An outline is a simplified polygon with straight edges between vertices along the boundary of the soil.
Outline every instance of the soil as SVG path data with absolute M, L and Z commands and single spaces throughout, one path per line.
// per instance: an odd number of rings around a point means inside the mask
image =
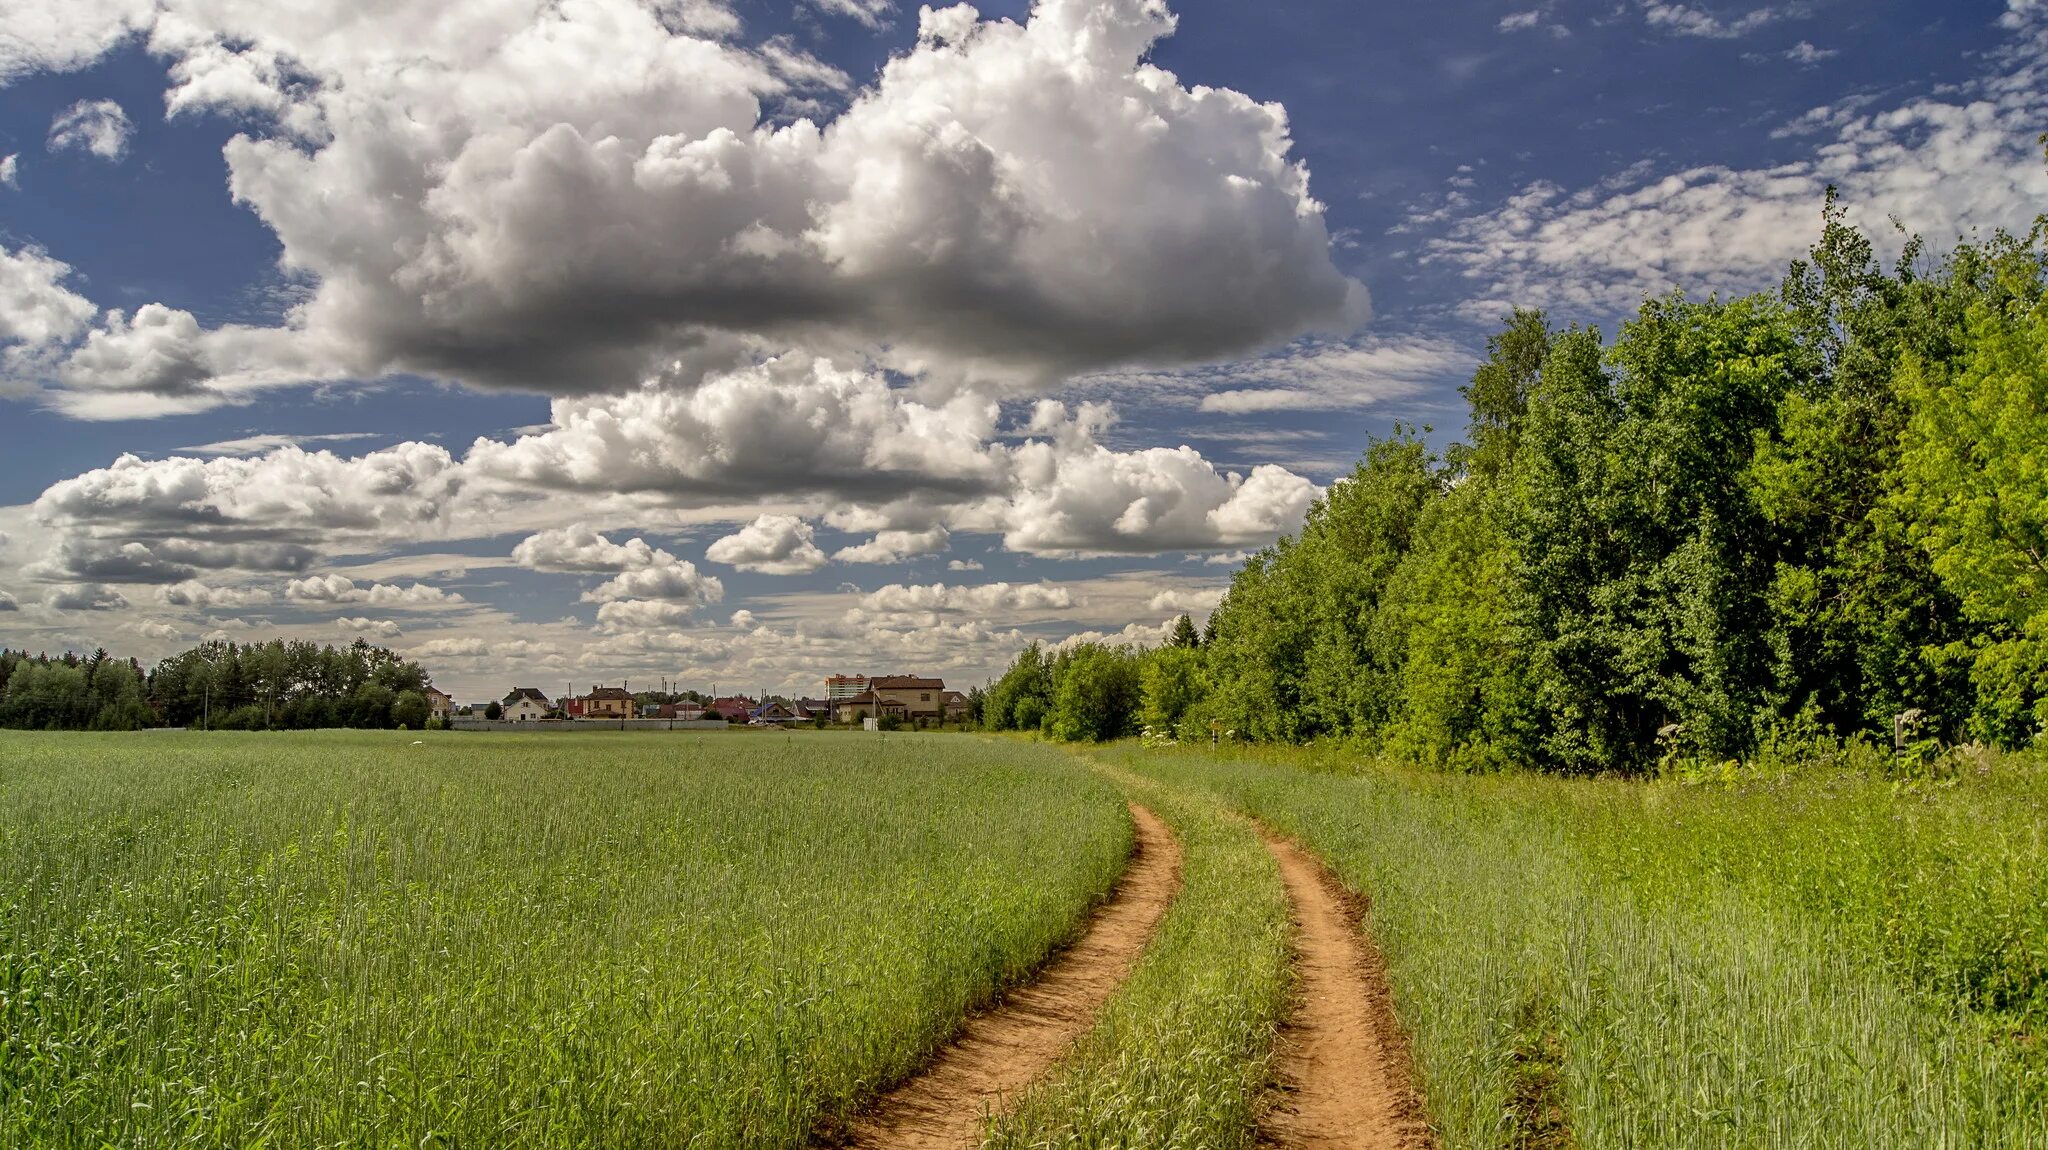
M 870 1150 L 952 1150 L 979 1145 L 986 1118 L 1043 1075 L 1064 1052 L 1090 1028 L 1109 997 L 1131 972 L 1180 888 L 1181 849 L 1168 827 L 1147 809 L 1131 806 L 1136 832 L 1134 857 L 1107 901 L 1095 912 L 1079 940 L 1052 960 L 1033 982 L 1008 994 L 998 1007 L 967 1019 L 960 1034 L 919 1074 L 879 1100 L 872 1110 L 853 1123 L 849 1145 Z
M 1296 929 L 1297 1004 L 1275 1047 L 1280 1097 L 1261 1122 L 1260 1145 L 1297 1150 L 1423 1150 L 1433 1145 L 1414 1077 L 1408 1043 L 1393 1010 L 1383 959 L 1364 930 L 1366 904 L 1346 890 L 1313 855 L 1292 843 L 1268 834 L 1265 841 L 1279 864 L 1293 907 Z

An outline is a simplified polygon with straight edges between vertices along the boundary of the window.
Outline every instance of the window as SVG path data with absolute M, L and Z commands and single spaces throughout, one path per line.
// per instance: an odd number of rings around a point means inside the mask
M 931 700 L 931 695 L 928 691 L 920 694 L 920 701 L 929 703 Z

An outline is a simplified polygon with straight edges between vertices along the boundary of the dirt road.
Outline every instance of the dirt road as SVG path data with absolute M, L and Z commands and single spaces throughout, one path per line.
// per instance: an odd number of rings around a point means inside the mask
M 1362 909 L 1315 857 L 1292 843 L 1268 834 L 1266 844 L 1280 865 L 1295 916 L 1299 1001 L 1280 1038 L 1276 1053 L 1283 1098 L 1261 1124 L 1261 1143 L 1290 1150 L 1425 1150 L 1431 1143 L 1414 1081 L 1406 1040 L 1395 1017 L 1380 955 L 1360 928 Z
M 1105 1002 L 1132 970 L 1179 889 L 1180 847 L 1167 826 L 1147 809 L 1132 806 L 1137 845 L 1133 860 L 1108 901 L 1096 912 L 1079 941 L 1054 959 L 1036 981 L 1009 994 L 998 1008 L 969 1019 L 960 1034 L 924 1072 L 881 1099 L 870 1113 L 854 1124 L 851 1145 L 869 1150 L 958 1150 L 978 1144 L 985 1117 L 1041 1076 L 1069 1045 L 1088 1031 Z

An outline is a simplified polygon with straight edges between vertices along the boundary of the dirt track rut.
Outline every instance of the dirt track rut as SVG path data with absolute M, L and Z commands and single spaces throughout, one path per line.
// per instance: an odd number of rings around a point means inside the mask
M 1009 994 L 999 1007 L 968 1019 L 958 1037 L 920 1074 L 881 1099 L 870 1113 L 854 1123 L 850 1145 L 868 1150 L 957 1150 L 978 1144 L 984 1118 L 1042 1075 L 1073 1042 L 1088 1031 L 1106 1001 L 1133 969 L 1179 888 L 1181 849 L 1168 827 L 1148 810 L 1132 805 L 1137 849 L 1122 879 L 1076 943 L 1054 959 L 1034 982 Z
M 1288 841 L 1266 833 L 1267 845 L 1279 864 L 1295 915 L 1299 1000 L 1276 1049 L 1282 1098 L 1261 1123 L 1260 1144 L 1292 1150 L 1424 1150 L 1432 1144 L 1414 1081 L 1407 1043 L 1396 1019 L 1380 955 L 1361 929 L 1362 907 L 1311 854 Z

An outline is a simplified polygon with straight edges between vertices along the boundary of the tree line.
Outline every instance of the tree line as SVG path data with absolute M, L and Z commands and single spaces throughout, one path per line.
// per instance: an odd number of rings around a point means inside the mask
M 1435 453 L 1419 428 L 1396 427 L 1313 507 L 1300 533 L 1254 555 L 1237 574 L 1201 642 L 1151 651 L 1095 646 L 1028 651 L 989 689 L 985 723 L 1072 738 L 1114 737 L 1147 727 L 1184 737 L 1216 723 L 1243 738 L 1277 741 L 1358 740 L 1397 757 L 1459 769 L 1518 764 L 1561 773 L 1638 772 L 1672 761 L 1713 762 L 1904 734 L 1916 739 L 2026 746 L 2048 729 L 2048 308 L 2043 222 L 2024 236 L 2001 233 L 1933 258 L 1915 238 L 1889 268 L 1829 194 L 1820 240 L 1773 291 L 1730 299 L 1650 298 L 1615 336 L 1516 310 L 1463 391 L 1471 413 L 1466 441 Z
M 280 640 L 246 645 L 214 640 L 163 660 L 145 674 L 137 660 L 112 658 L 103 648 L 86 657 L 69 652 L 57 657 L 0 650 L 0 727 L 46 730 L 131 730 L 161 726 L 232 730 L 305 729 L 337 727 L 424 729 L 431 715 L 425 694 L 431 682 L 422 668 L 391 651 L 359 640 L 346 647 Z

